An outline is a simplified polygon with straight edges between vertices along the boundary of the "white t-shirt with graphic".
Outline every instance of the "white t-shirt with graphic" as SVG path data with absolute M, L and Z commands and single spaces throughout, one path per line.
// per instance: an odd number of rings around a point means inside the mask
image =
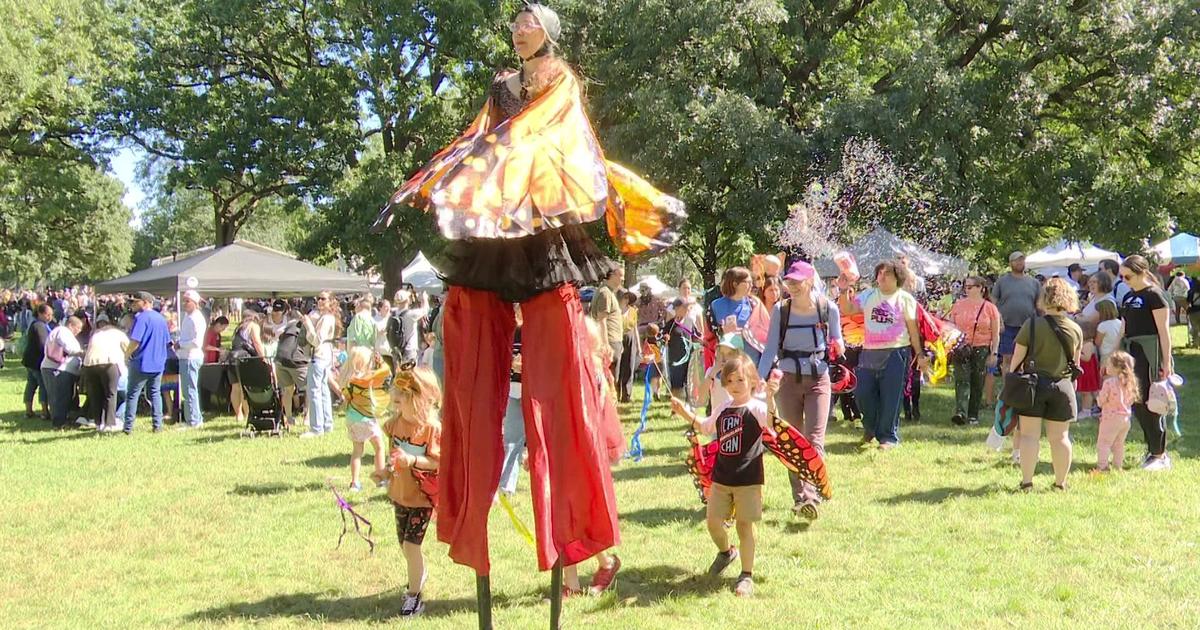
M 884 295 L 878 288 L 871 288 L 857 295 L 855 301 L 864 314 L 864 349 L 886 349 L 908 347 L 911 343 L 906 321 L 917 317 L 917 303 L 914 296 L 900 288 L 890 295 Z

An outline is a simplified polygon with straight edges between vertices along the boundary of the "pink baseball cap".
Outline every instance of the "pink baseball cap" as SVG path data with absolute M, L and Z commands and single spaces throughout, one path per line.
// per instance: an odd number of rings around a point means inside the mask
M 815 268 L 809 263 L 802 261 L 797 261 L 791 265 L 784 279 L 798 281 L 810 280 L 816 277 Z

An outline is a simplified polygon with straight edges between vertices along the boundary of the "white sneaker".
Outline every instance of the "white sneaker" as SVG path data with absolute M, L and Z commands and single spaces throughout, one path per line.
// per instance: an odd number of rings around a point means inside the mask
M 415 616 L 421 614 L 425 608 L 425 606 L 420 594 L 409 594 L 405 594 L 400 614 L 402 616 Z
M 1143 464 L 1142 469 L 1148 471 L 1163 471 L 1171 469 L 1172 465 L 1170 458 L 1165 454 L 1158 457 L 1151 457 Z
M 307 439 L 319 437 L 324 434 L 320 433 L 314 432 L 310 430 L 303 433 L 298 437 L 302 439 Z
M 95 428 L 96 424 L 88 419 L 84 417 L 78 417 L 75 422 L 79 426 L 85 428 Z

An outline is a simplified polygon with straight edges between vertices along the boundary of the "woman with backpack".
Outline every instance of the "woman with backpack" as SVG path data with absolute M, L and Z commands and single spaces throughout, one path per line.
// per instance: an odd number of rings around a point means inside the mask
M 1068 315 L 1078 309 L 1078 294 L 1064 279 L 1055 277 L 1048 280 L 1042 291 L 1038 306 L 1045 316 L 1028 319 L 1018 332 L 1009 371 L 1013 373 L 1035 373 L 1038 377 L 1031 407 L 1020 410 L 1019 421 L 1020 465 L 1022 474 L 1021 491 L 1031 490 L 1033 477 L 1038 461 L 1043 422 L 1051 449 L 1052 464 L 1055 476 L 1054 489 L 1065 490 L 1066 479 L 1071 466 L 1072 446 L 1069 435 L 1070 424 L 1076 420 L 1077 408 L 1074 381 L 1082 345 L 1083 331 Z
M 831 405 L 830 352 L 841 354 L 842 342 L 840 310 L 814 288 L 816 273 L 812 265 L 800 260 L 792 264 L 783 280 L 791 297 L 782 301 L 772 309 L 768 337 L 757 369 L 765 381 L 776 366 L 783 374 L 776 400 L 781 417 L 800 431 L 824 457 L 824 438 Z M 815 486 L 803 481 L 797 473 L 789 473 L 794 503 L 793 513 L 811 520 L 817 518 L 820 496 Z

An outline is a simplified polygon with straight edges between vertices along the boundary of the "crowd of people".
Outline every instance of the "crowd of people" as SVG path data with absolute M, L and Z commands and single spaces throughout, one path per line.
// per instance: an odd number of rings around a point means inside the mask
M 685 278 L 668 301 L 645 283 L 627 290 L 623 270 L 617 266 L 590 294 L 591 333 L 617 402 L 631 402 L 635 380 L 653 400 L 673 399 L 675 410 L 719 441 L 736 434 L 738 442 L 720 450 L 734 462 L 713 480 L 722 493 L 709 510 L 710 531 L 720 551 L 711 569 L 718 573 L 740 556 L 745 574 L 752 572 L 753 524 L 761 515 L 761 441 L 768 411 L 795 427 L 821 452 L 838 401 L 843 421 L 862 430 L 862 445 L 890 451 L 901 443 L 901 426 L 920 421 L 920 388 L 931 366 L 923 315 L 938 318 L 960 333 L 948 359 L 953 370 L 955 426 L 989 422 L 1006 373 L 1035 373 L 1044 384 L 1011 432 L 1013 461 L 1021 467 L 1021 490 L 1031 489 L 1043 429 L 1051 448 L 1055 488 L 1065 489 L 1072 456 L 1071 423 L 1096 416 L 1100 472 L 1123 468 L 1125 438 L 1135 417 L 1147 443 L 1142 469 L 1169 469 L 1164 412 L 1154 404 L 1155 388 L 1173 373 L 1169 323 L 1200 320 L 1200 293 L 1179 273 L 1166 286 L 1141 256 L 1105 262 L 1091 275 L 1072 267 L 1068 277 L 1041 279 L 1026 272 L 1022 252 L 1011 254 L 1009 273 L 951 281 L 919 277 L 904 258 L 878 263 L 866 279 L 849 272 L 823 280 L 809 262 L 761 255 L 750 266 L 725 269 L 717 286 L 698 296 Z M 175 392 L 179 429 L 203 427 L 199 375 L 204 365 L 260 359 L 270 365 L 289 426 L 306 427 L 300 438 L 318 438 L 335 430 L 334 405 L 342 406 L 350 448 L 350 490 L 361 491 L 360 470 L 367 443 L 375 453 L 371 480 L 391 494 L 410 567 L 410 590 L 418 593 L 424 572 L 419 546 L 433 506 L 418 484 L 393 484 L 395 464 L 436 470 L 442 334 L 439 300 L 405 287 L 388 300 L 321 293 L 310 299 L 205 301 L 197 291 L 184 291 L 179 305 L 144 292 L 127 297 L 95 296 L 85 288 L 7 296 L 0 323 L 6 338 L 17 332 L 26 379 L 25 412 L 60 429 L 93 428 L 100 434 L 131 434 L 144 395 L 155 433 L 164 427 L 164 393 Z M 527 457 L 521 395 L 521 328 L 518 308 L 499 494 L 505 500 L 517 492 L 518 478 Z M 813 485 L 792 472 L 793 512 L 800 518 L 817 519 L 822 500 Z M 249 410 L 233 369 L 227 371 L 231 413 L 242 423 Z M 602 591 L 613 581 L 620 559 L 603 553 L 591 588 Z M 736 520 L 740 546 L 730 547 L 724 524 Z M 582 592 L 577 574 L 568 573 L 567 594 Z

